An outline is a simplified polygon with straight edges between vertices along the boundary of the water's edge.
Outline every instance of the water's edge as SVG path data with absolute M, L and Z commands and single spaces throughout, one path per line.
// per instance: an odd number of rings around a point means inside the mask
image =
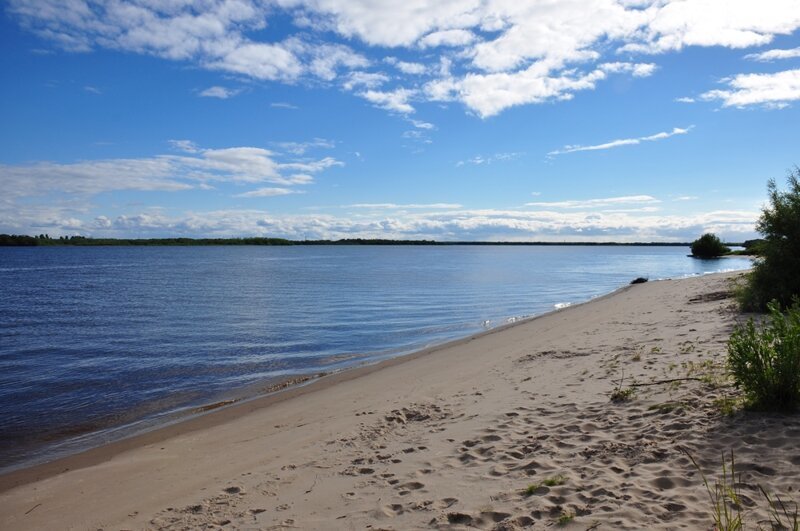
M 609 292 L 564 305 L 558 305 L 549 311 L 518 318 L 510 318 L 505 322 L 487 329 L 459 337 L 454 337 L 438 343 L 412 347 L 389 355 L 357 359 L 351 364 L 325 372 L 302 372 L 271 378 L 221 394 L 206 402 L 184 406 L 145 417 L 126 424 L 111 427 L 98 431 L 82 433 L 39 449 L 30 457 L 0 468 L 0 492 L 6 488 L 4 478 L 35 469 L 46 468 L 65 459 L 71 459 L 82 454 L 89 456 L 92 452 L 105 447 L 114 455 L 114 449 L 136 446 L 135 441 L 149 436 L 162 441 L 157 433 L 162 432 L 166 435 L 174 430 L 181 431 L 181 426 L 200 420 L 213 416 L 228 418 L 227 414 L 232 408 L 254 406 L 253 409 L 286 399 L 315 384 L 327 385 L 328 381 L 350 380 L 362 374 L 409 360 L 530 322 L 552 314 L 610 297 L 635 287 L 626 283 Z M 676 279 L 666 278 L 653 280 L 649 282 L 677 280 L 699 276 L 732 274 L 733 270 L 680 277 Z M 743 273 L 748 270 L 736 270 Z

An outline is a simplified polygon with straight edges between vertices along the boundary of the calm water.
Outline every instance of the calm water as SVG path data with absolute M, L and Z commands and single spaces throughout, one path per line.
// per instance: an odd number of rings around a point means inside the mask
M 253 392 L 254 384 L 287 375 L 328 371 L 383 358 L 466 335 L 519 318 L 550 311 L 558 304 L 579 302 L 610 291 L 641 275 L 655 279 L 750 267 L 746 257 L 703 261 L 686 258 L 688 249 L 668 247 L 506 247 L 488 246 L 420 247 L 216 247 L 0 248 L 0 467 L 6 468 L 86 447 L 165 420 L 231 394 Z

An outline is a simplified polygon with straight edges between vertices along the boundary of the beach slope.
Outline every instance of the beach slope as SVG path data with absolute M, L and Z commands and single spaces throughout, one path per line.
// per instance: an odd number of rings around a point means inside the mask
M 766 524 L 768 516 L 758 485 L 789 500 L 800 483 L 799 417 L 743 413 L 727 416 L 720 410 L 736 391 L 722 378 L 726 342 L 738 316 L 729 294 L 733 273 L 633 285 L 599 299 L 376 366 L 323 378 L 308 386 L 220 410 L 171 427 L 46 465 L 0 477 L 0 529 L 419 529 L 509 529 L 540 528 L 558 523 L 579 529 L 711 528 L 710 503 L 701 478 L 685 451 L 714 479 L 720 470 L 722 452 L 735 451 L 749 521 Z M 627 400 L 611 401 L 614 390 Z

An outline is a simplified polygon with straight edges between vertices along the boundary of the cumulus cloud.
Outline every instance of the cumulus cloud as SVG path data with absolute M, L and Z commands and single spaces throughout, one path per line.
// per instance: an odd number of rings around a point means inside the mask
M 174 140 L 169 143 L 183 154 L 130 159 L 109 159 L 65 163 L 43 162 L 15 165 L 0 165 L 0 177 L 7 188 L 6 198 L 16 199 L 47 196 L 55 193 L 70 194 L 88 197 L 105 192 L 132 190 L 143 191 L 179 191 L 197 188 L 209 188 L 209 182 L 244 184 L 272 183 L 285 186 L 306 185 L 314 181 L 312 175 L 343 163 L 332 157 L 281 161 L 286 155 L 255 147 L 234 147 L 218 149 L 204 149 L 187 140 Z
M 470 44 L 476 40 L 476 36 L 470 31 L 462 29 L 452 29 L 433 32 L 421 38 L 418 43 L 421 48 L 429 48 L 443 46 L 451 46 L 449 47 L 464 46 Z
M 388 76 L 382 73 L 376 72 L 372 72 L 354 71 L 349 74 L 343 84 L 344 90 L 353 90 L 359 88 L 374 89 L 382 85 L 390 80 Z
M 294 36 L 281 41 L 252 40 L 248 35 L 266 28 L 270 6 L 255 0 L 212 0 L 198 4 L 190 2 L 164 2 L 148 0 L 133 0 L 129 2 L 104 2 L 96 0 L 12 0 L 8 8 L 20 21 L 22 25 L 69 51 L 84 52 L 100 47 L 157 56 L 169 60 L 192 61 L 207 69 L 239 74 L 261 80 L 292 82 L 305 75 L 314 76 L 327 80 L 335 78 L 339 68 L 349 69 L 368 66 L 368 60 L 342 43 L 311 43 Z
M 800 11 L 795 0 L 769 0 L 759 3 L 746 0 L 635 1 L 625 0 L 562 0 L 558 2 L 509 2 L 505 0 L 446 0 L 438 2 L 378 0 L 206 0 L 200 3 L 133 0 L 124 3 L 95 0 L 8 0 L 8 10 L 22 26 L 66 50 L 80 52 L 103 48 L 157 56 L 169 60 L 190 62 L 200 67 L 267 81 L 294 83 L 317 80 L 335 83 L 385 109 L 403 114 L 412 112 L 409 95 L 420 101 L 457 101 L 481 117 L 490 117 L 514 106 L 568 100 L 613 75 L 644 77 L 655 73 L 656 62 L 622 62 L 617 58 L 677 51 L 690 47 L 724 47 L 738 49 L 769 44 L 778 35 L 788 35 L 800 28 Z M 392 50 L 397 77 L 369 70 L 387 49 Z M 747 55 L 749 59 L 767 61 L 797 56 L 797 50 L 775 50 Z M 274 19 L 284 15 L 286 21 L 286 31 L 274 31 Z M 724 90 L 707 94 L 727 102 Z M 786 98 L 771 105 L 785 105 Z
M 775 0 L 760 4 L 745 0 L 696 0 L 684 2 L 672 2 L 665 5 L 658 10 L 654 18 L 646 27 L 647 43 L 645 47 L 659 52 L 677 50 L 687 46 L 723 46 L 731 48 L 741 48 L 764 45 L 772 41 L 775 35 L 784 35 L 793 32 L 800 24 L 800 11 L 793 0 Z
M 418 75 L 426 73 L 428 69 L 423 63 L 403 61 L 393 57 L 389 57 L 384 60 L 388 63 L 391 64 L 401 72 L 405 74 Z
M 337 77 L 339 68 L 344 68 L 350 70 L 367 67 L 370 63 L 368 59 L 362 55 L 354 52 L 349 47 L 342 45 L 334 45 L 326 44 L 326 45 L 307 47 L 307 51 L 313 58 L 310 64 L 309 69 L 318 77 L 330 82 Z
M 693 126 L 685 128 L 674 127 L 670 132 L 661 132 L 651 135 L 634 138 L 619 139 L 608 142 L 595 145 L 582 146 L 580 145 L 568 145 L 559 150 L 549 152 L 547 156 L 554 156 L 585 151 L 590 151 L 605 150 L 628 145 L 637 145 L 643 142 L 651 142 L 665 139 L 673 136 L 686 134 L 692 130 Z
M 421 204 L 419 209 L 389 203 L 350 208 L 361 213 L 346 212 L 339 215 L 317 213 L 312 215 L 277 215 L 258 210 L 224 210 L 192 212 L 169 216 L 160 210 L 117 216 L 96 216 L 66 215 L 62 212 L 39 212 L 37 227 L 47 227 L 51 234 L 78 233 L 102 236 L 197 236 L 215 237 L 257 235 L 299 239 L 378 238 L 456 240 L 589 241 L 690 241 L 703 232 L 711 231 L 731 239 L 746 239 L 753 236 L 758 212 L 721 210 L 692 214 L 671 215 L 637 211 L 513 210 L 448 208 L 436 208 Z M 18 212 L 12 217 L 0 207 L 0 229 L 20 233 L 32 223 L 31 212 Z
M 769 62 L 777 60 L 797 58 L 800 57 L 800 47 L 790 49 L 776 49 L 768 50 L 763 52 L 745 55 L 745 59 L 747 59 L 762 62 Z
M 359 95 L 376 106 L 384 109 L 402 114 L 407 114 L 414 113 L 415 109 L 408 101 L 415 95 L 415 91 L 403 88 L 399 88 L 392 91 L 367 90 L 363 92 L 359 93 Z
M 775 108 L 782 108 L 787 106 L 792 102 L 800 99 L 800 68 L 768 74 L 739 74 L 721 81 L 729 87 L 725 89 L 718 89 L 709 91 L 701 95 L 701 99 L 708 101 L 721 101 L 723 106 L 745 107 L 758 105 Z

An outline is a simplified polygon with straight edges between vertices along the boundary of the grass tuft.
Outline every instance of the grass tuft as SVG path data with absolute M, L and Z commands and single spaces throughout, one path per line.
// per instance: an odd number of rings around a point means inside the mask
M 737 481 L 735 475 L 735 460 L 733 451 L 731 451 L 729 466 L 723 452 L 722 459 L 722 476 L 714 482 L 713 488 L 709 483 L 708 479 L 691 454 L 683 448 L 682 450 L 689 458 L 701 476 L 711 502 L 711 510 L 714 523 L 714 529 L 721 531 L 742 531 L 744 523 L 743 519 L 740 487 L 741 480 Z
M 556 522 L 559 526 L 563 526 L 569 523 L 575 518 L 575 514 L 571 512 L 567 511 L 563 511 L 557 519 Z
M 535 494 L 544 487 L 553 487 L 562 485 L 566 483 L 566 477 L 560 474 L 558 475 L 546 478 L 538 483 L 532 484 L 527 487 L 524 492 L 526 496 L 531 496 Z

